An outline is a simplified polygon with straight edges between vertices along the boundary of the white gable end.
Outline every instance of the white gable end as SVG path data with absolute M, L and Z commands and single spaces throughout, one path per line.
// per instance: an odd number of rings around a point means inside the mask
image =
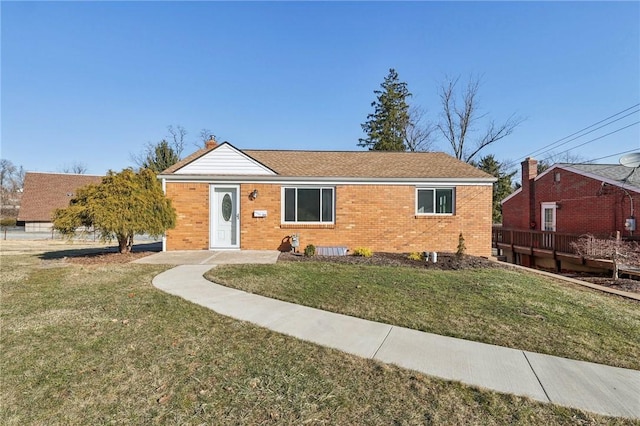
M 174 174 L 220 175 L 276 175 L 276 173 L 228 144 L 223 144 L 197 159 L 174 172 Z

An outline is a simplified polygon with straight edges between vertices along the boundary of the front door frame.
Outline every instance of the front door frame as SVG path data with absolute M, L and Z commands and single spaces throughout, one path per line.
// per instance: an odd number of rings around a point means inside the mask
M 209 250 L 236 250 L 240 249 L 240 197 L 240 184 L 214 184 L 210 184 L 209 197 Z M 213 218 L 214 207 L 217 211 L 218 206 L 215 191 L 217 188 L 224 189 L 231 189 L 235 190 L 235 207 L 234 211 L 236 224 L 235 233 L 235 239 L 236 243 L 228 246 L 221 247 L 213 246 L 214 239 L 215 226 Z

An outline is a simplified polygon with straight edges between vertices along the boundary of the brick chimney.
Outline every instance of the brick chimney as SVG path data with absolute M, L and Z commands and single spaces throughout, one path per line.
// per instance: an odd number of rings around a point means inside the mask
M 535 179 L 537 176 L 537 160 L 530 157 L 528 157 L 521 163 L 522 169 L 522 193 L 525 198 L 529 200 L 529 227 L 532 229 L 540 229 L 540 224 L 537 223 L 538 219 L 536 215 Z
M 210 139 L 205 142 L 205 146 L 207 149 L 211 149 L 215 148 L 218 144 L 216 140 L 214 135 L 210 135 Z

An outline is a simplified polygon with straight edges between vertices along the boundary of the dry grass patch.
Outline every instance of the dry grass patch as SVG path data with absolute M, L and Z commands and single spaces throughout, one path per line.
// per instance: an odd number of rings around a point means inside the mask
M 490 425 L 513 424 L 633 424 L 625 419 L 612 419 L 435 379 L 321 347 L 222 316 L 151 287 L 151 278 L 167 267 L 152 265 L 71 266 L 63 268 L 42 268 L 38 258 L 14 257 L 2 265 L 1 282 L 3 298 L 0 312 L 2 323 L 0 366 L 2 373 L 0 423 L 8 425 L 41 424 L 378 424 L 475 424 Z M 21 267 L 23 279 L 4 275 L 5 268 Z

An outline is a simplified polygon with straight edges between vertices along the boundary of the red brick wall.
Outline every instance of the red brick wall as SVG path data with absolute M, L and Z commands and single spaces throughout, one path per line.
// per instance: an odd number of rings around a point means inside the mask
M 624 221 L 630 214 L 630 199 L 619 187 L 608 185 L 602 186 L 602 181 L 586 177 L 566 170 L 555 169 L 535 181 L 535 215 L 536 229 L 541 230 L 541 202 L 556 202 L 561 206 L 556 211 L 556 232 L 576 234 L 590 233 L 600 235 L 615 235 L 615 231 L 621 231 L 622 235 L 630 235 L 624 229 Z M 503 204 L 503 228 L 528 229 L 528 225 L 525 220 L 525 210 L 528 202 L 522 193 L 515 196 Z M 640 194 L 627 189 L 634 199 L 634 206 L 640 207 Z M 559 182 L 554 181 L 556 172 L 561 173 Z
M 241 209 L 241 249 L 288 249 L 287 236 L 296 233 L 300 235 L 300 250 L 310 243 L 319 246 L 336 245 L 347 246 L 350 250 L 362 246 L 377 251 L 401 252 L 422 251 L 456 251 L 459 232 L 463 233 L 468 254 L 487 256 L 491 255 L 491 186 L 461 186 L 456 189 L 456 210 L 453 216 L 415 216 L 415 186 L 374 185 L 336 185 L 335 225 L 281 225 L 281 184 L 242 184 L 240 189 Z M 167 235 L 167 250 L 206 248 L 208 235 L 208 184 L 183 184 L 167 183 L 167 192 L 179 214 L 177 227 Z M 253 218 L 253 210 L 267 210 L 267 218 Z M 257 199 L 251 200 L 248 195 L 256 188 L 260 194 Z M 203 237 L 192 236 L 191 232 L 199 232 Z
M 624 229 L 624 221 L 630 214 L 630 199 L 619 187 L 608 185 L 602 186 L 602 181 L 590 178 L 565 170 L 556 169 L 541 177 L 536 183 L 536 212 L 537 222 L 541 222 L 541 202 L 558 202 L 560 206 L 556 211 L 556 232 L 577 234 L 586 233 L 609 235 L 615 235 L 616 231 L 621 231 L 623 235 L 629 235 Z M 629 192 L 634 198 L 634 204 L 640 203 L 640 194 Z M 560 182 L 554 181 L 556 171 L 560 173 Z M 539 223 L 537 229 L 541 229 Z
M 502 215 L 503 217 L 502 224 L 504 228 L 521 229 L 530 229 L 532 220 L 536 222 L 535 215 L 535 207 L 531 201 L 530 194 L 535 191 L 536 184 L 535 179 L 537 172 L 537 161 L 531 158 L 527 158 L 521 163 L 522 171 L 522 186 L 519 193 L 504 203 L 503 204 Z
M 502 226 L 506 229 L 529 229 L 530 221 L 529 202 L 528 193 L 521 192 L 502 204 Z

